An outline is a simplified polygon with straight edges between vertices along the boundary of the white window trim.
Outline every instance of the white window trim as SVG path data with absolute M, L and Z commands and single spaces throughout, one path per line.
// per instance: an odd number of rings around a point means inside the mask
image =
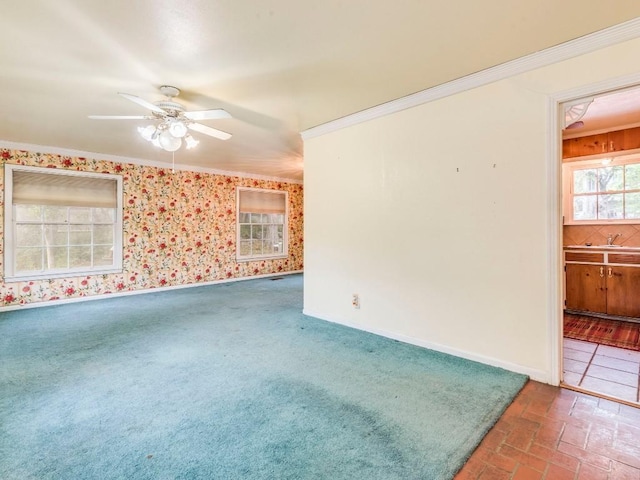
M 587 225 L 632 224 L 640 224 L 640 219 L 608 219 L 586 220 L 573 220 L 573 186 L 572 182 L 573 176 L 573 172 L 577 170 L 602 167 L 602 159 L 590 160 L 563 163 L 562 168 L 562 181 L 563 193 L 562 197 L 563 213 L 563 225 Z M 627 156 L 614 158 L 612 165 L 616 166 L 629 164 L 640 163 L 640 155 L 635 154 Z
M 246 262 L 277 259 L 284 258 L 288 258 L 288 235 L 289 213 L 289 198 L 287 190 L 264 189 L 245 187 L 236 187 L 236 219 L 235 223 L 236 229 L 236 262 Z M 240 251 L 240 191 L 252 191 L 270 193 L 277 193 L 285 195 L 285 211 L 283 231 L 283 253 L 267 255 L 241 256 Z
M 121 175 L 86 172 L 17 165 L 5 164 L 4 179 L 5 196 L 4 215 L 4 282 L 12 282 L 73 277 L 88 275 L 98 275 L 114 273 L 122 273 L 123 249 L 123 191 Z M 117 185 L 116 200 L 117 204 L 116 209 L 114 247 L 114 265 L 110 267 L 65 269 L 64 271 L 41 273 L 14 274 L 14 254 L 15 242 L 13 196 L 13 171 L 29 171 L 39 173 L 88 177 L 103 179 L 107 178 L 115 180 Z

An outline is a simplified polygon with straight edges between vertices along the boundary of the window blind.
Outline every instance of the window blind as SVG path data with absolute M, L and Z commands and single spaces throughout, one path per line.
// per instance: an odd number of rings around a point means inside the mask
M 241 213 L 277 213 L 286 214 L 286 195 L 282 192 L 269 192 L 249 190 L 239 190 L 239 209 Z
M 71 175 L 59 173 L 42 173 L 27 171 L 13 170 L 13 204 L 29 204 L 67 206 L 79 206 L 105 208 L 117 208 L 117 183 L 115 179 L 80 175 Z

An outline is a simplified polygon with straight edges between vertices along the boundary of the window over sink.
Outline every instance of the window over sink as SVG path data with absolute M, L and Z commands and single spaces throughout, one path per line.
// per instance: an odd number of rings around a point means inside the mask
M 635 223 L 640 223 L 640 160 L 636 155 L 635 159 L 623 161 L 619 160 L 604 166 L 601 161 L 583 162 L 563 165 L 564 199 L 563 203 L 565 224 Z

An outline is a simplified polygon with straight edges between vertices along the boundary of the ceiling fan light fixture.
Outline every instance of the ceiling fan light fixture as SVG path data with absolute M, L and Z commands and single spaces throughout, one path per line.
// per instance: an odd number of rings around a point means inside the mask
M 173 137 L 182 138 L 187 134 L 187 127 L 183 121 L 178 119 L 170 121 L 169 126 L 169 131 Z
M 159 136 L 159 142 L 161 147 L 166 151 L 173 152 L 177 150 L 181 147 L 182 143 L 182 138 L 174 137 L 171 133 L 169 129 L 164 129 Z
M 138 127 L 138 131 L 142 137 L 143 138 L 148 141 L 152 141 L 154 135 L 157 136 L 156 133 L 157 129 L 155 125 L 149 125 L 145 127 Z
M 220 108 L 197 111 L 185 111 L 184 106 L 174 100 L 180 93 L 179 88 L 164 85 L 160 87 L 160 92 L 166 96 L 165 100 L 153 103 L 147 101 L 137 96 L 125 93 L 118 93 L 123 97 L 152 111 L 150 115 L 90 115 L 89 118 L 104 120 L 120 120 L 124 119 L 137 120 L 151 120 L 156 123 L 145 126 L 138 126 L 137 130 L 141 137 L 158 147 L 170 152 L 175 152 L 184 144 L 190 149 L 198 145 L 199 141 L 188 134 L 188 130 L 194 130 L 202 134 L 223 140 L 229 139 L 231 134 L 197 122 L 201 120 L 210 120 L 231 118 L 231 114 Z
M 191 149 L 195 147 L 199 144 L 199 141 L 193 138 L 191 135 L 187 134 L 184 138 L 184 139 L 186 143 L 186 147 L 187 149 Z

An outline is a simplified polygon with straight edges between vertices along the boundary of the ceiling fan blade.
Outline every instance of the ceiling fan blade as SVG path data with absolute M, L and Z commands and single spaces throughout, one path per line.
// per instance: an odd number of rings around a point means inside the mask
M 223 131 L 216 129 L 197 123 L 192 123 L 188 125 L 189 129 L 196 131 L 200 133 L 220 139 L 225 140 L 229 139 L 232 135 Z
M 192 111 L 188 112 L 184 112 L 184 115 L 191 120 L 197 120 L 195 121 L 214 119 L 233 118 L 226 110 L 222 109 L 210 109 L 212 110 Z
M 118 92 L 118 94 L 129 100 L 157 113 L 166 114 L 164 110 L 156 105 L 141 98 L 137 96 L 125 93 Z
M 91 119 L 106 120 L 139 120 L 148 119 L 152 117 L 140 115 L 136 116 L 116 115 L 90 115 L 87 117 Z

